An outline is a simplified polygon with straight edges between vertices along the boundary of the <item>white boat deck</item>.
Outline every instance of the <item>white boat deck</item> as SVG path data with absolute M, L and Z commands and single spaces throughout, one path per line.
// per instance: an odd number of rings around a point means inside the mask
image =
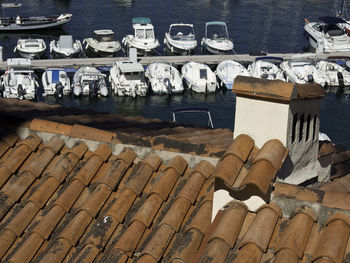
M 250 62 L 254 61 L 256 57 L 260 57 L 262 55 L 253 56 L 246 54 L 236 54 L 232 55 L 202 55 L 180 56 L 152 56 L 138 57 L 138 61 L 143 65 L 148 65 L 155 62 L 160 62 L 171 63 L 177 65 L 181 65 L 190 61 L 208 64 L 219 64 L 221 61 L 230 59 L 239 62 Z M 105 58 L 83 58 L 61 59 L 49 59 L 31 60 L 31 69 L 45 69 L 48 67 L 69 67 L 92 66 L 98 67 L 99 66 L 112 66 L 113 62 L 126 60 L 126 57 L 117 57 Z M 273 53 L 265 55 L 267 56 L 273 56 L 282 57 L 283 59 L 302 58 L 306 58 L 318 60 L 321 59 L 326 59 L 327 57 L 334 56 L 350 57 L 350 52 L 338 52 L 336 53 L 326 53 L 322 54 L 314 53 Z M 0 69 L 4 70 L 8 67 L 5 60 L 4 62 L 0 62 Z

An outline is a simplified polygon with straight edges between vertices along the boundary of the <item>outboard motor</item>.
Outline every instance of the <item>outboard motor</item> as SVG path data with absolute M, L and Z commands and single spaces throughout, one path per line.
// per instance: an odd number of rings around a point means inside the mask
M 344 86 L 345 88 L 343 74 L 341 72 L 337 72 L 338 82 L 339 83 L 337 93 L 341 93 L 340 94 L 344 92 Z
M 309 84 L 310 83 L 314 83 L 314 80 L 313 75 L 308 75 L 307 77 L 308 79 Z
M 90 97 L 97 97 L 98 95 L 98 89 L 97 85 L 98 86 L 96 82 L 95 81 L 91 81 L 89 84 L 89 91 Z
M 20 99 L 24 99 L 26 94 L 25 88 L 24 90 L 22 84 L 19 84 L 17 90 L 19 100 Z
M 63 91 L 64 87 L 60 81 L 57 83 L 56 83 L 55 87 L 55 91 L 54 95 L 59 98 L 62 98 L 63 96 Z
M 105 97 L 108 96 L 108 89 L 106 84 L 103 79 L 100 79 L 98 83 L 99 91 L 100 91 L 100 95 Z
M 170 79 L 168 78 L 164 78 L 163 83 L 164 81 L 164 85 L 165 85 L 169 95 L 172 94 L 172 87 L 170 81 Z

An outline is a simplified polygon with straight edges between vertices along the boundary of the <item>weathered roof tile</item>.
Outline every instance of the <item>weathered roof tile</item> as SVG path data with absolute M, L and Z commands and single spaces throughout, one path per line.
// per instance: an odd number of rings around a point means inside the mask
M 258 162 L 262 160 L 266 160 L 267 161 L 273 166 L 275 170 L 279 170 L 281 167 L 286 156 L 288 152 L 288 151 L 279 140 L 268 140 L 263 146 L 254 160 L 253 164 Z
M 66 135 L 70 135 L 72 128 L 72 126 L 70 125 L 65 124 L 47 120 L 39 119 L 36 118 L 31 121 L 29 128 L 30 129 L 34 131 L 45 132 L 59 134 Z
M 171 227 L 176 231 L 178 231 L 181 224 L 189 208 L 190 204 L 190 203 L 187 199 L 183 198 L 177 198 L 172 205 L 161 222 L 160 225 L 165 224 Z
M 162 203 L 162 199 L 159 195 L 155 194 L 151 194 L 144 203 L 134 216 L 131 222 L 136 221 L 142 222 L 145 226 L 149 227 L 151 224 Z
M 233 143 L 229 146 L 224 154 L 221 159 L 223 159 L 228 155 L 232 154 L 239 158 L 242 162 L 245 162 L 254 146 L 254 140 L 249 136 L 245 134 L 241 134 L 234 139 Z
M 80 125 L 76 124 L 74 124 L 69 135 L 73 137 L 97 141 L 109 143 L 112 142 L 113 137 L 117 135 L 114 133 L 98 129 Z

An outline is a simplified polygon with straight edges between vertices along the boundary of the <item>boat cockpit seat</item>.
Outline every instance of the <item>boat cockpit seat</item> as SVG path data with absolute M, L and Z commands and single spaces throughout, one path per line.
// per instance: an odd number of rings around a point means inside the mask
M 326 32 L 331 36 L 340 36 L 344 34 L 345 32 L 341 29 L 333 29 L 335 30 L 330 30 Z

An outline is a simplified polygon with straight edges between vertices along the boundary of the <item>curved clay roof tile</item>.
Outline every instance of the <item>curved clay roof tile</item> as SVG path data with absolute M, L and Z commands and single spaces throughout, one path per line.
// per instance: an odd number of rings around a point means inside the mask
M 279 140 L 275 139 L 273 139 L 265 143 L 259 152 L 253 163 L 259 162 L 261 160 L 265 160 L 269 162 L 276 170 L 280 169 L 286 156 L 288 152 L 288 151 Z
M 239 158 L 242 162 L 246 161 L 255 143 L 253 139 L 249 136 L 245 134 L 240 134 L 242 135 L 237 136 L 232 143 L 227 149 L 223 156 L 222 156 L 221 160 L 225 158 L 226 156 L 231 154 L 234 155 Z

